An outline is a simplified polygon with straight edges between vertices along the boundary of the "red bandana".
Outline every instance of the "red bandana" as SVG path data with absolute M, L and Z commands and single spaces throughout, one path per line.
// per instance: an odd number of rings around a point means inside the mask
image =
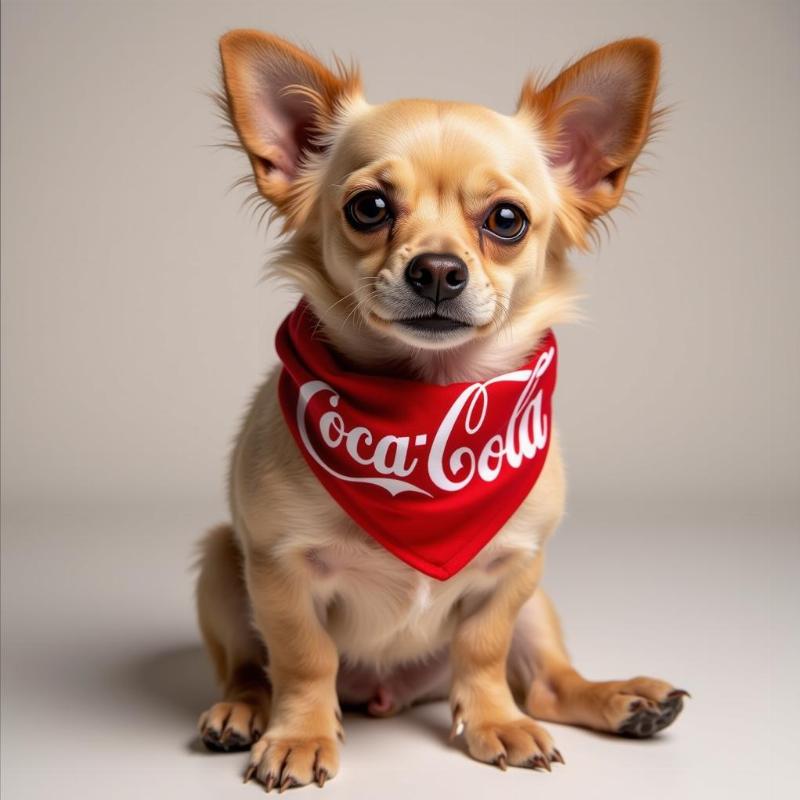
M 346 366 L 325 342 L 311 309 L 302 300 L 277 331 L 276 348 L 284 366 L 279 380 L 279 399 L 286 422 L 312 471 L 347 514 L 373 538 L 401 560 L 427 575 L 444 581 L 469 563 L 502 527 L 534 487 L 545 461 L 551 435 L 551 401 L 556 379 L 556 340 L 549 330 L 530 359 L 522 368 L 478 383 L 455 383 L 443 386 L 402 379 L 360 373 Z

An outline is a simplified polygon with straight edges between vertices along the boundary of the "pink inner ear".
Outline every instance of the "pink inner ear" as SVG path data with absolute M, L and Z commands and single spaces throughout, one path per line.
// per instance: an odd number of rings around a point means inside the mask
M 570 118 L 565 124 L 558 145 L 564 149 L 559 152 L 556 162 L 560 165 L 569 164 L 574 183 L 581 190 L 589 189 L 598 183 L 603 177 L 600 165 L 603 160 L 603 155 L 601 150 L 590 126 L 585 125 L 583 120 L 576 120 L 572 114 Z
M 559 149 L 552 162 L 558 166 L 569 164 L 575 185 L 582 190 L 589 190 L 604 180 L 616 168 L 612 160 L 618 145 L 619 127 L 626 122 L 625 108 L 612 108 L 599 98 L 587 98 L 573 101 L 573 105 L 565 114 L 559 139 Z
M 285 69 L 263 68 L 257 80 L 261 86 L 255 110 L 257 125 L 264 142 L 270 146 L 266 157 L 272 167 L 289 179 L 295 177 L 303 152 L 309 149 L 309 134 L 314 117 L 314 108 L 309 99 L 299 94 L 285 91 L 286 87 L 308 83 L 308 77 Z
M 588 191 L 607 179 L 621 166 L 624 158 L 625 138 L 630 128 L 638 87 L 632 82 L 631 70 L 618 63 L 606 71 L 586 74 L 560 98 L 563 111 L 559 141 L 559 151 L 554 155 L 553 163 L 560 166 L 570 164 L 575 185 L 581 190 Z
M 273 168 L 284 174 L 288 178 L 294 177 L 299 157 L 299 148 L 295 143 L 292 128 L 289 121 L 266 102 L 258 109 L 258 126 L 264 141 L 268 145 L 267 158 Z

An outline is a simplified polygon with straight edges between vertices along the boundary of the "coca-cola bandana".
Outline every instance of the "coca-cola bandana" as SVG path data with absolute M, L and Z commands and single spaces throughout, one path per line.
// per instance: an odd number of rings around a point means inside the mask
M 544 465 L 551 436 L 551 402 L 556 380 L 557 348 L 552 330 L 547 332 L 526 364 L 516 370 L 481 382 L 434 385 L 413 380 L 363 373 L 348 365 L 324 340 L 324 332 L 309 306 L 302 300 L 278 330 L 276 345 L 283 367 L 279 382 L 279 399 L 286 422 L 311 470 L 342 509 L 377 542 L 401 560 L 427 575 L 444 581 L 468 564 L 504 525 L 534 487 Z

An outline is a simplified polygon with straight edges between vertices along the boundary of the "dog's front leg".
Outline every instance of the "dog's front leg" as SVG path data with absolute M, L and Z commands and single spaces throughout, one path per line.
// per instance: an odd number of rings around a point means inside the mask
M 342 738 L 341 719 L 336 692 L 338 657 L 335 645 L 325 630 L 315 609 L 309 576 L 305 572 L 271 558 L 250 558 L 247 567 L 247 581 L 256 625 L 267 647 L 269 676 L 272 684 L 272 707 L 268 728 L 260 740 L 253 745 L 246 779 L 255 775 L 270 791 L 275 785 L 281 789 L 317 782 L 320 786 L 338 771 L 338 738 Z
M 466 610 L 456 629 L 451 649 L 453 674 L 450 702 L 453 715 L 452 738 L 463 732 L 471 756 L 481 761 L 496 764 L 504 769 L 508 764 L 524 767 L 550 769 L 550 761 L 563 761 L 549 734 L 519 709 L 514 700 L 506 678 L 507 660 L 514 625 L 522 605 L 532 594 L 539 580 L 542 559 L 539 555 L 510 567 L 510 571 L 501 579 L 495 592 L 475 609 Z

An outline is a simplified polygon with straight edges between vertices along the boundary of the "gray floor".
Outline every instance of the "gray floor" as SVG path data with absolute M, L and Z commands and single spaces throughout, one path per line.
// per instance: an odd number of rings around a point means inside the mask
M 675 726 L 653 741 L 633 742 L 550 724 L 567 764 L 548 775 L 513 769 L 506 773 L 474 762 L 446 742 L 448 715 L 444 704 L 428 706 L 391 720 L 346 719 L 348 736 L 340 775 L 323 789 L 327 797 L 370 798 L 507 796 L 546 798 L 701 798 L 788 797 L 799 784 L 794 776 L 798 659 L 796 634 L 798 539 L 789 514 L 753 510 L 713 515 L 683 510 L 574 511 L 553 542 L 545 582 L 558 603 L 576 661 L 590 676 L 611 678 L 653 673 L 691 691 L 694 697 Z M 192 603 L 191 548 L 198 531 L 221 516 L 220 508 L 188 502 L 182 504 L 81 508 L 8 508 L 4 512 L 2 594 L 2 798 L 243 798 L 260 796 L 257 786 L 239 784 L 245 756 L 208 754 L 199 747 L 192 728 L 199 713 L 214 697 L 214 689 L 194 623 Z M 296 791 L 316 798 L 317 788 Z

